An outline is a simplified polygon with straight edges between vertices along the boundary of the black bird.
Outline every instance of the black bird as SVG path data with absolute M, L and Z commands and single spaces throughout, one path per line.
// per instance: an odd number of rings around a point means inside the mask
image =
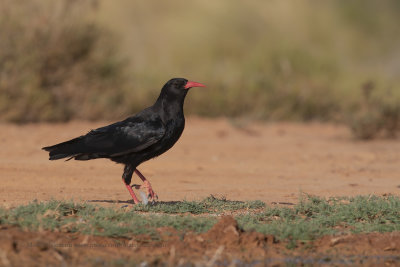
M 184 99 L 190 88 L 195 87 L 205 87 L 205 85 L 195 82 L 189 81 L 183 78 L 175 78 L 170 80 L 164 85 L 158 98 L 153 105 L 126 119 L 91 131 L 86 134 L 65 142 L 42 148 L 49 153 L 50 160 L 56 160 L 64 158 L 79 160 L 88 160 L 100 158 L 107 158 L 115 162 L 120 163 L 125 165 L 122 178 L 133 199 L 135 204 L 139 202 L 131 187 L 140 188 L 145 188 L 150 199 L 154 200 L 158 198 L 147 179 L 141 173 L 137 168 L 141 163 L 157 156 L 169 150 L 177 141 L 180 137 L 184 129 L 185 121 L 183 109 Z M 144 185 L 130 185 L 134 171 L 141 179 Z

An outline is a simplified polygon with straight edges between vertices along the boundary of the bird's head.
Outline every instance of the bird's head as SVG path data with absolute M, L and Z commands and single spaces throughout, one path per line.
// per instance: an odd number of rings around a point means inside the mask
M 182 90 L 187 90 L 193 87 L 204 87 L 206 86 L 202 84 L 197 82 L 189 81 L 187 79 L 181 78 L 173 78 L 166 83 L 164 87 L 168 87 L 173 90 L 173 89 Z
M 167 98 L 173 98 L 178 99 L 182 97 L 184 98 L 186 95 L 189 89 L 193 87 L 205 87 L 205 85 L 182 78 L 174 78 L 170 80 L 163 86 L 161 94 L 162 95 Z

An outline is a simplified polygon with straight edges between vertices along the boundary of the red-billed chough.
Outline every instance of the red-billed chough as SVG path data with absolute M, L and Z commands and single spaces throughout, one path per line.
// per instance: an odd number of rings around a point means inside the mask
M 134 203 L 140 203 L 133 191 L 131 187 L 140 188 L 145 188 L 149 198 L 153 200 L 158 198 L 147 179 L 137 170 L 137 166 L 143 162 L 160 155 L 169 149 L 177 142 L 183 131 L 185 123 L 183 108 L 184 99 L 189 89 L 193 87 L 205 87 L 203 84 L 186 80 L 182 78 L 174 78 L 167 82 L 163 87 L 159 96 L 154 105 L 145 109 L 133 116 L 126 119 L 98 129 L 92 130 L 86 134 L 68 141 L 48 147 L 42 148 L 49 152 L 50 160 L 55 160 L 65 158 L 80 160 L 88 160 L 100 158 L 107 158 L 115 162 L 125 164 L 122 178 L 133 199 Z M 129 185 L 134 171 L 143 180 L 143 185 Z

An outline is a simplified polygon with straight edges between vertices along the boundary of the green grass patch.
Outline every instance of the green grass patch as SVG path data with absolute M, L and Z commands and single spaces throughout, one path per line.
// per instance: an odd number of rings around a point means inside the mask
M 328 234 L 359 233 L 376 232 L 388 232 L 400 230 L 400 198 L 395 196 L 385 197 L 374 196 L 360 196 L 349 198 L 346 197 L 325 199 L 317 197 L 307 196 L 292 208 L 280 207 L 267 207 L 263 213 L 252 215 L 246 215 L 237 217 L 240 226 L 247 231 L 252 230 L 267 234 L 272 234 L 282 240 L 294 240 L 309 241 L 321 236 Z
M 160 203 L 146 206 L 138 205 L 128 209 L 117 207 L 103 207 L 91 204 L 60 201 L 34 202 L 11 209 L 0 208 L 0 225 L 15 225 L 27 230 L 45 230 L 81 233 L 113 237 L 130 237 L 140 234 L 150 235 L 154 240 L 159 238 L 157 227 L 171 227 L 182 233 L 189 231 L 200 233 L 208 230 L 218 221 L 218 215 L 228 212 L 245 210 L 247 214 L 239 213 L 235 217 L 242 229 L 246 231 L 254 231 L 273 235 L 280 240 L 286 240 L 293 245 L 298 241 L 310 241 L 327 234 L 382 232 L 400 231 L 400 198 L 395 196 L 384 197 L 374 196 L 366 196 L 334 198 L 326 199 L 317 197 L 307 196 L 300 199 L 299 203 L 291 207 L 267 206 L 261 201 L 242 202 L 216 198 L 212 196 L 200 201 L 188 201 Z
M 0 209 L 0 224 L 16 225 L 27 230 L 59 230 L 67 232 L 80 232 L 86 234 L 90 234 L 113 237 L 128 237 L 140 234 L 147 234 L 156 239 L 158 237 L 156 228 L 169 226 L 181 231 L 186 231 L 203 232 L 212 227 L 216 220 L 215 218 L 197 218 L 189 216 L 171 216 L 164 214 L 139 214 L 132 210 L 128 210 L 120 208 L 108 208 L 90 204 L 84 203 L 62 202 L 53 200 L 48 202 L 33 202 L 27 205 L 20 206 L 10 210 Z
M 188 213 L 195 214 L 210 213 L 217 214 L 226 211 L 251 210 L 265 208 L 265 203 L 259 200 L 253 201 L 236 201 L 228 200 L 224 197 L 220 198 L 217 198 L 211 195 L 211 196 L 204 199 L 200 201 L 186 201 L 166 202 L 157 202 L 152 205 L 145 205 L 141 204 L 133 206 L 133 211 L 150 212 L 157 212 L 174 214 L 179 213 Z

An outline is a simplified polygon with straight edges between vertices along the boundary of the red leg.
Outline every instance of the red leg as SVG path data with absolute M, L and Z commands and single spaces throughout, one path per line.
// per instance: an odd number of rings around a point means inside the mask
M 158 199 L 158 195 L 154 192 L 150 183 L 138 169 L 135 169 L 135 173 L 139 176 L 144 183 L 142 183 L 144 184 L 139 186 L 137 185 L 132 185 L 137 189 L 145 188 L 147 192 L 149 198 L 153 200 Z
M 139 201 L 133 191 L 130 185 L 126 184 L 123 178 L 123 181 L 131 196 L 135 204 L 138 204 L 139 202 Z

